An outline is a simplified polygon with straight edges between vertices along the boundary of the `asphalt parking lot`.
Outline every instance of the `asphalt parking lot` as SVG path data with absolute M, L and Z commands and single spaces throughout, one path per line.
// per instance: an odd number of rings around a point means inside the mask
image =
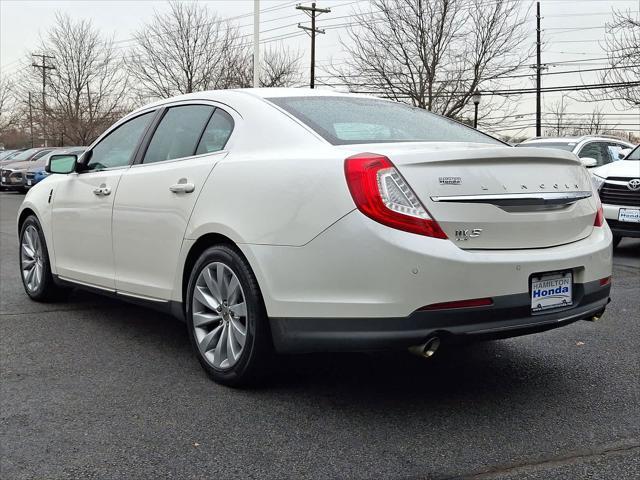
M 624 240 L 616 253 L 612 302 L 600 322 L 582 322 L 537 335 L 444 350 L 429 361 L 398 354 L 331 354 L 283 358 L 271 385 L 252 390 L 232 390 L 209 381 L 191 352 L 185 327 L 171 318 L 141 308 L 81 292 L 73 293 L 68 303 L 40 304 L 29 301 L 23 291 L 18 274 L 15 216 L 23 195 L 0 192 L 0 444 L 0 475 L 3 479 L 64 478 L 345 478 L 638 479 L 640 472 L 640 241 Z

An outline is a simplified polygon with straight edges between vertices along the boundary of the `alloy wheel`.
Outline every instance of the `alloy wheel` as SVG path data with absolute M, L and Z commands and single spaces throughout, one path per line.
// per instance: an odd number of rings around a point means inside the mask
M 37 291 L 41 284 L 43 279 L 44 268 L 43 259 L 43 250 L 39 235 L 35 226 L 29 224 L 24 231 L 21 244 L 21 269 L 24 282 L 29 292 Z
M 193 293 L 192 306 L 192 315 L 193 325 L 196 341 L 201 354 L 214 368 L 225 370 L 234 366 L 244 350 L 249 319 L 247 313 L 244 293 L 237 276 L 226 264 L 218 262 L 213 262 L 204 267 L 197 279 Z

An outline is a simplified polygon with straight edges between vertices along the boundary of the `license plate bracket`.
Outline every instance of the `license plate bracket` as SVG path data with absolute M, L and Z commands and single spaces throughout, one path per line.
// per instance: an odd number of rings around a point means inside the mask
M 568 307 L 573 305 L 573 275 L 571 271 L 564 271 L 560 272 L 552 272 L 536 274 L 530 277 L 531 309 L 532 312 L 540 312 L 553 309 Z

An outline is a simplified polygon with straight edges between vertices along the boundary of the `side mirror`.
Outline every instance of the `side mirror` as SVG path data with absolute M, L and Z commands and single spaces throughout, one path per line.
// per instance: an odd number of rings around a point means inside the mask
M 633 150 L 630 148 L 627 148 L 619 150 L 618 155 L 618 159 L 621 159 L 619 160 L 626 158 L 626 156 Z
M 45 170 L 47 173 L 68 174 L 74 172 L 76 168 L 77 160 L 77 155 L 73 154 L 61 154 L 59 155 L 54 155 L 50 157 L 46 166 L 45 165 Z
M 592 168 L 597 166 L 598 164 L 597 160 L 591 157 L 581 157 L 580 160 L 583 165 L 587 168 Z

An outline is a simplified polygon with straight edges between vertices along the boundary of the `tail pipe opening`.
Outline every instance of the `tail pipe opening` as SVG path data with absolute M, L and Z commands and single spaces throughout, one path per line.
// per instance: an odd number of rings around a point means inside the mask
M 425 358 L 429 358 L 433 357 L 440 347 L 441 342 L 440 337 L 434 336 L 429 338 L 426 342 L 422 344 L 409 347 L 409 351 L 414 354 L 421 357 Z

